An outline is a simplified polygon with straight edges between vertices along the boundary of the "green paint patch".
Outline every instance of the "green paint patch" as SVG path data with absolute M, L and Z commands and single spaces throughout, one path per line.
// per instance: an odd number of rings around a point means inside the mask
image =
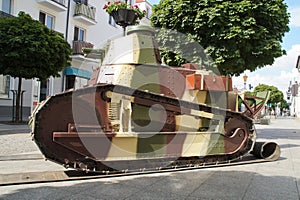
M 151 133 L 146 133 L 148 134 L 140 134 L 138 140 L 138 150 L 137 148 L 138 157 L 159 157 L 166 154 L 167 136 L 168 135 L 159 134 L 151 136 Z

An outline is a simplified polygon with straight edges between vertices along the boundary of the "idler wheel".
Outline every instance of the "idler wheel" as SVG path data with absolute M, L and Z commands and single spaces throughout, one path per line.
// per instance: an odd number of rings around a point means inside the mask
M 273 161 L 277 160 L 280 156 L 280 149 L 279 145 L 273 142 L 256 142 L 254 146 L 253 151 L 250 153 L 259 158 L 262 158 L 266 160 Z

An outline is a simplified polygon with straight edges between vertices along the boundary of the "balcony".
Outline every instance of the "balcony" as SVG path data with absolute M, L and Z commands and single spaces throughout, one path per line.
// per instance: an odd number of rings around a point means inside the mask
M 74 19 L 79 21 L 87 25 L 95 25 L 97 22 L 96 23 L 95 18 L 96 8 L 92 6 L 81 3 L 76 3 L 75 11 L 74 15 Z
M 86 59 L 84 57 L 84 53 L 82 49 L 85 48 L 93 48 L 94 46 L 94 44 L 84 41 L 73 41 L 73 54 L 72 58 L 76 58 L 77 59 L 82 60 Z
M 37 0 L 37 2 L 57 12 L 63 12 L 67 10 L 66 3 L 65 5 L 65 0 Z
M 0 11 L 0 18 L 3 17 L 9 18 L 14 17 L 14 16 L 10 14 L 3 11 Z

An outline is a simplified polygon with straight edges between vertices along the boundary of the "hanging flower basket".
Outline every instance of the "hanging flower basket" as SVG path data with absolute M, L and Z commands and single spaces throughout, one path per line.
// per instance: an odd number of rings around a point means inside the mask
M 138 16 L 137 16 L 135 11 L 126 9 L 119 9 L 119 10 L 111 12 L 111 15 L 114 19 L 116 23 L 117 24 L 123 27 L 125 27 L 129 25 L 135 25 L 137 20 Z
M 125 27 L 129 25 L 134 25 L 137 23 L 137 19 L 141 19 L 145 16 L 146 12 L 147 11 L 141 11 L 138 7 L 137 5 L 132 6 L 132 5 L 124 3 L 124 2 L 117 1 L 112 3 L 108 2 L 108 3 L 104 5 L 103 9 L 106 10 L 107 13 L 113 17 L 116 23 L 117 24 L 123 27 Z

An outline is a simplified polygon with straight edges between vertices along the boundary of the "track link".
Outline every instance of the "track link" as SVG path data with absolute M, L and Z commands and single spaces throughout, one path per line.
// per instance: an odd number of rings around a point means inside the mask
M 209 163 L 193 164 L 189 164 L 185 166 L 175 166 L 168 168 L 143 169 L 138 170 L 136 171 L 124 170 L 116 172 L 116 171 L 90 172 L 88 173 L 84 171 L 72 170 L 63 171 L 43 172 L 34 172 L 14 174 L 6 174 L 0 175 L 0 186 L 22 185 L 27 184 L 53 183 L 56 182 L 72 181 L 91 180 L 114 178 L 126 176 L 146 175 L 158 173 L 177 172 L 192 170 L 204 169 L 220 167 L 238 166 L 239 165 L 254 164 L 266 162 L 270 162 L 270 160 L 260 159 L 250 155 L 244 156 L 246 157 L 241 157 L 237 160 L 220 163 Z

